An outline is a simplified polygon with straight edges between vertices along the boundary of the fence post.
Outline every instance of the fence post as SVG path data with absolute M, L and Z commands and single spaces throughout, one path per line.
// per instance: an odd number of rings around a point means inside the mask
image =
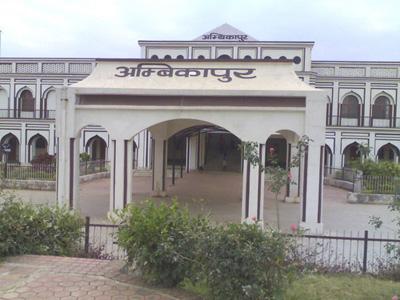
M 362 188 L 363 182 L 362 184 L 363 178 L 363 172 L 358 170 L 356 170 L 354 175 L 353 186 L 353 192 L 357 193 L 361 193 L 362 192 Z
M 363 261 L 362 272 L 365 273 L 367 272 L 367 261 L 368 241 L 368 230 L 365 230 L 364 233 L 364 244 Z
M 172 185 L 175 185 L 175 160 L 173 160 L 172 171 Z
M 180 178 L 183 178 L 183 163 L 181 160 L 180 167 Z
M 90 221 L 90 217 L 87 216 L 85 219 L 85 225 L 84 248 L 85 254 L 88 254 L 89 252 L 89 237 Z

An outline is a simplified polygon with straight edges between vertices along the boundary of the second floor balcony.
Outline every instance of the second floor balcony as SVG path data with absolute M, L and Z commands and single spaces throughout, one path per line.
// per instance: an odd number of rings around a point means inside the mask
M 51 120 L 55 119 L 56 111 L 54 110 L 24 110 L 4 109 L 0 109 L 0 119 L 47 119 Z
M 378 118 L 370 116 L 368 117 L 360 117 L 338 116 L 328 116 L 326 120 L 326 126 L 343 127 L 361 127 L 384 128 L 400 128 L 400 118 L 391 117 L 389 118 Z

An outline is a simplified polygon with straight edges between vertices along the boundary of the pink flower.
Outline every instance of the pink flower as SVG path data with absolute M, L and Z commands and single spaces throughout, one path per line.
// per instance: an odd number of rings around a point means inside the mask
M 398 296 L 396 295 L 395 294 L 392 298 L 392 300 L 399 300 Z
M 257 218 L 254 216 L 250 219 L 255 222 L 257 221 Z
M 292 180 L 292 176 L 291 172 L 288 172 L 288 178 L 291 182 Z
M 291 223 L 290 228 L 293 233 L 297 232 L 297 225 L 296 224 L 292 224 Z
M 272 154 L 276 151 L 275 150 L 274 147 L 270 147 L 269 149 L 269 153 Z

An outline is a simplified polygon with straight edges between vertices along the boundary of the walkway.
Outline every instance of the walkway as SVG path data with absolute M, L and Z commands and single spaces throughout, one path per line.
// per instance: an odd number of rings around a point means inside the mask
M 151 289 L 135 282 L 135 278 L 119 272 L 124 263 L 117 261 L 111 261 L 79 258 L 26 255 L 28 256 L 10 257 L 4 262 L 0 263 L 0 300 L 11 299 L 41 300 L 46 299 L 78 300 L 94 299 L 98 300 L 129 299 L 157 300 L 180 299 L 190 299 L 191 297 L 178 290 L 171 290 Z
M 192 172 L 184 175 L 182 179 L 178 178 L 175 186 L 171 186 L 171 179 L 167 180 L 167 190 L 170 198 L 156 198 L 156 201 L 168 201 L 175 196 L 181 204 L 187 205 L 192 212 L 211 213 L 213 218 L 219 222 L 239 222 L 241 211 L 241 195 L 242 177 L 241 173 L 225 172 L 205 172 Z M 346 203 L 347 191 L 325 185 L 324 191 L 323 214 L 324 231 L 354 232 L 368 230 L 373 231 L 373 227 L 367 223 L 372 215 L 380 216 L 384 221 L 383 232 L 392 232 L 395 227 L 393 222 L 394 214 L 388 210 L 387 205 L 357 204 Z M 109 206 L 109 194 L 110 190 L 109 179 L 101 179 L 80 185 L 81 206 L 82 214 L 91 217 L 94 222 L 102 222 L 106 217 Z M 300 203 L 286 203 L 279 201 L 280 227 L 284 230 L 289 230 L 291 224 L 297 224 L 300 220 Z M 134 176 L 133 181 L 133 200 L 137 201 L 149 198 L 151 193 L 151 176 L 139 177 Z M 25 200 L 37 203 L 49 203 L 54 204 L 55 192 L 33 191 L 18 191 L 17 193 Z M 277 221 L 276 209 L 277 205 L 272 194 L 265 188 L 264 220 L 271 224 L 276 225 Z

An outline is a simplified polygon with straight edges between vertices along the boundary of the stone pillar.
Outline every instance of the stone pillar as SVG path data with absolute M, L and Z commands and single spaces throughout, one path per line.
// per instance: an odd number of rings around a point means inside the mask
M 250 222 L 259 221 L 263 224 L 264 195 L 264 172 L 261 166 L 265 165 L 265 155 L 263 155 L 265 151 L 265 144 L 260 144 L 258 147 L 259 156 L 261 160 L 260 165 L 255 166 L 251 165 L 248 160 L 244 159 L 243 164 L 243 174 L 242 197 L 242 222 Z
M 111 160 L 110 189 L 110 211 L 123 208 L 131 201 L 132 186 L 132 140 L 126 140 L 119 138 L 118 139 L 112 138 L 111 141 Z
M 195 136 L 190 136 L 189 139 L 189 161 L 188 163 L 189 167 L 189 171 L 193 170 L 197 170 L 198 167 L 197 162 L 198 154 L 197 156 L 198 146 L 198 138 L 195 134 Z
M 27 157 L 27 152 L 28 154 L 27 148 L 30 146 L 27 144 L 26 135 L 26 124 L 27 123 L 23 122 L 21 124 L 21 133 L 20 148 L 19 161 L 22 163 L 27 163 L 29 159 Z
M 302 184 L 301 220 L 301 227 L 312 232 L 322 232 L 322 213 L 323 179 L 323 170 L 324 146 L 312 143 L 304 151 L 301 185 Z
M 299 172 L 299 168 L 298 166 L 294 167 L 290 167 L 290 164 L 293 159 L 297 156 L 298 151 L 295 145 L 290 143 L 288 143 L 288 171 L 290 172 L 291 178 L 291 183 L 289 183 L 288 188 L 287 194 L 285 198 L 286 203 L 287 202 L 292 202 L 297 203 L 301 201 L 300 192 L 299 194 L 300 188 L 299 190 L 300 183 Z
M 153 144 L 154 148 L 153 155 L 153 181 L 152 188 L 154 196 L 162 196 L 162 197 L 166 196 L 166 188 L 167 154 L 167 138 L 160 136 L 153 136 Z

